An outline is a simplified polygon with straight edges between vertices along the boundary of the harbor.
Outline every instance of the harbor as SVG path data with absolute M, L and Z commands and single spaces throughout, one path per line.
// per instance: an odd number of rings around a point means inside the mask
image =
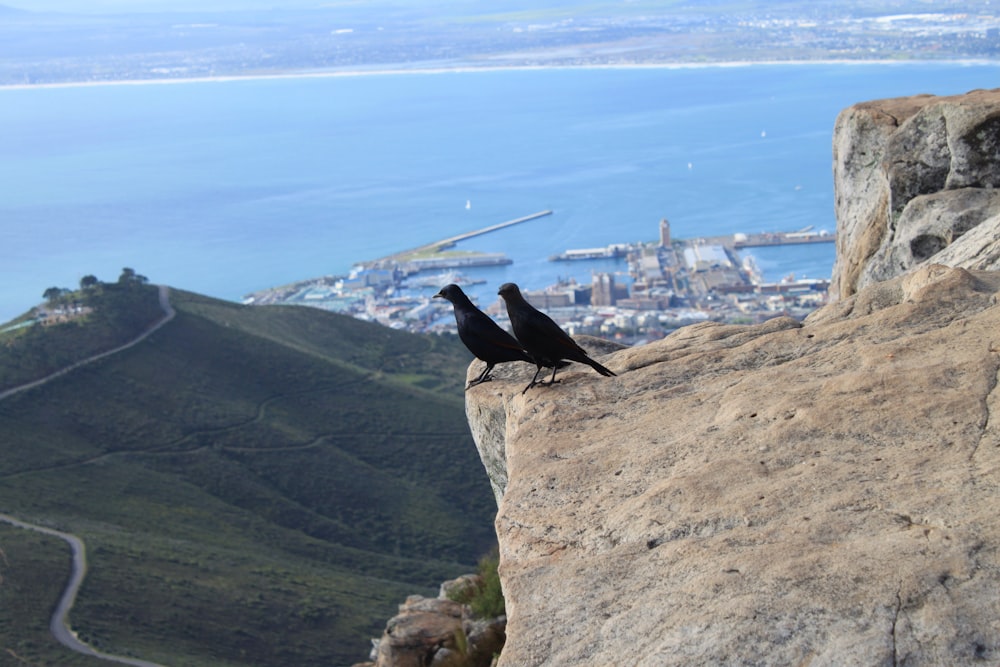
M 801 318 L 825 302 L 829 280 L 787 276 L 779 281 L 765 281 L 752 256 L 740 252 L 747 248 L 835 242 L 836 235 L 807 228 L 789 232 L 742 233 L 685 239 L 672 239 L 670 223 L 665 218 L 659 222 L 659 239 L 644 243 L 616 243 L 603 248 L 568 250 L 549 261 L 580 263 L 593 268 L 588 282 L 560 278 L 548 286 L 524 285 L 526 297 L 571 332 L 597 335 L 634 343 L 659 337 L 678 327 L 700 321 L 748 323 L 783 315 Z M 454 332 L 455 323 L 447 304 L 431 297 L 440 287 L 453 282 L 469 290 L 487 281 L 476 272 L 513 263 L 501 253 L 454 250 L 456 243 L 554 214 L 548 210 L 474 230 L 375 260 L 360 262 L 345 276 L 326 276 L 247 295 L 245 304 L 296 304 L 322 308 L 413 332 Z M 504 325 L 506 315 L 491 289 L 481 290 L 487 299 L 479 306 Z

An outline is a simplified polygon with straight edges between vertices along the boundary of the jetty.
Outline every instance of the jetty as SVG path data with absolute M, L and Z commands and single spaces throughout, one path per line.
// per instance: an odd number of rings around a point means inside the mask
M 545 210 L 530 215 L 461 234 L 442 240 L 424 247 L 436 247 L 439 251 L 452 247 L 458 243 L 467 239 L 486 234 L 519 224 L 545 217 L 553 214 L 553 210 Z
M 431 260 L 433 256 L 451 248 L 460 242 L 534 220 L 552 215 L 553 210 L 545 210 L 532 214 L 456 235 L 408 250 L 399 252 L 379 259 L 362 263 L 363 268 L 381 268 L 412 261 L 419 258 L 426 260 Z M 453 258 L 451 263 L 445 262 L 443 258 L 436 258 L 433 262 L 435 268 L 441 268 L 447 266 L 467 266 L 472 265 L 468 258 L 461 260 Z M 492 258 L 488 259 L 484 258 L 485 264 L 509 263 Z

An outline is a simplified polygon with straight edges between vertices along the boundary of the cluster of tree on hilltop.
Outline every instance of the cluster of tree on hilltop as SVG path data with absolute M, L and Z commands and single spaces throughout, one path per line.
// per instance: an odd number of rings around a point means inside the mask
M 148 284 L 148 277 L 137 273 L 133 268 L 125 267 L 115 283 L 104 283 L 92 274 L 85 275 L 80 280 L 78 292 L 64 287 L 50 287 L 45 290 L 42 295 L 50 307 L 65 305 L 79 299 L 79 295 L 85 295 L 96 288 L 111 286 L 117 286 L 128 287 Z
M 0 333 L 0 390 L 17 386 L 43 377 L 80 360 L 128 342 L 164 316 L 155 286 L 148 284 L 149 279 L 126 267 L 116 283 L 105 283 L 90 274 L 81 279 L 79 291 L 50 286 L 43 294 L 48 306 L 36 309 L 33 315 L 35 326 L 12 327 Z

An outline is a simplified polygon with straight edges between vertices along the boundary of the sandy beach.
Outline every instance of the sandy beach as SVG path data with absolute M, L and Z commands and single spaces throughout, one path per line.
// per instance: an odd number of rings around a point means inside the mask
M 343 69 L 319 71 L 290 71 L 267 73 L 252 73 L 211 76 L 93 81 L 76 81 L 30 84 L 18 84 L 0 85 L 0 91 L 29 90 L 82 87 L 140 85 L 163 85 L 235 82 L 257 80 L 326 78 L 413 75 L 438 75 L 479 72 L 548 70 L 559 69 L 601 70 L 660 69 L 668 70 L 768 66 L 870 65 L 889 66 L 903 66 L 942 63 L 965 65 L 983 65 L 1000 64 L 996 61 L 985 59 L 937 60 L 889 60 L 869 59 L 863 60 L 835 59 L 831 60 L 795 60 L 729 61 L 686 63 L 635 63 L 571 65 L 464 65 L 452 67 L 393 67 L 378 69 Z

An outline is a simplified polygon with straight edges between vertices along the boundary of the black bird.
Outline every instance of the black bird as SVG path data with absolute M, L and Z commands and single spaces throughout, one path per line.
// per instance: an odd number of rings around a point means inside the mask
M 537 367 L 535 375 L 530 383 L 522 393 L 536 384 L 551 384 L 556 382 L 555 375 L 561 360 L 566 359 L 586 364 L 605 377 L 617 375 L 592 359 L 559 325 L 546 315 L 533 307 L 525 300 L 516 284 L 512 283 L 504 283 L 497 293 L 504 299 L 514 334 L 518 341 L 533 359 Z M 551 380 L 547 382 L 537 382 L 538 375 L 545 366 L 553 369 Z
M 523 361 L 535 363 L 517 340 L 476 307 L 458 285 L 449 284 L 433 296 L 443 298 L 452 303 L 459 336 L 462 341 L 473 355 L 487 364 L 485 370 L 475 379 L 469 382 L 466 389 L 491 380 L 490 373 L 497 363 L 513 361 Z

